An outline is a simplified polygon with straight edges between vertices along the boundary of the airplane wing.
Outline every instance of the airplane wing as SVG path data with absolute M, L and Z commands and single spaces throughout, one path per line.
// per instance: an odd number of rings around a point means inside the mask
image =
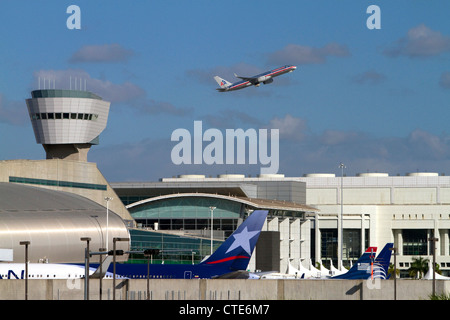
M 236 74 L 234 74 L 236 78 L 238 78 L 245 81 L 249 81 L 250 83 L 255 84 L 259 83 L 258 81 L 258 77 L 245 77 L 239 76 Z

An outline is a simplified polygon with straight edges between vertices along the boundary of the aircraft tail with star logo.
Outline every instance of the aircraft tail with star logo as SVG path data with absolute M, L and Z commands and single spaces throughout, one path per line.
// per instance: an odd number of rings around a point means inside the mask
M 229 270 L 245 270 L 247 267 L 251 256 L 255 247 L 261 231 L 266 219 L 268 212 L 261 210 L 256 210 L 237 228 L 233 234 L 229 236 L 225 242 L 209 257 L 200 263 L 204 265 L 211 265 L 219 266 L 222 268 L 229 268 Z

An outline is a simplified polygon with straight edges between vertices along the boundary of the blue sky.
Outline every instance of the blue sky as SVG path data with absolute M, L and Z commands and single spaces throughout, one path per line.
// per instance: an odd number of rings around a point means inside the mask
M 54 79 L 57 88 L 69 88 L 69 77 L 86 80 L 87 88 L 112 103 L 107 128 L 100 136 L 100 145 L 92 147 L 88 157 L 110 181 L 147 181 L 189 173 L 215 175 L 225 173 L 259 174 L 261 165 L 173 165 L 170 155 L 175 143 L 170 138 L 174 129 L 183 128 L 193 133 L 194 120 L 201 120 L 204 128 L 231 129 L 280 129 L 279 172 L 289 177 L 314 172 L 339 173 L 338 164 L 344 161 L 349 175 L 361 172 L 386 172 L 393 175 L 417 171 L 429 171 L 450 174 L 450 126 L 450 23 L 447 17 L 450 7 L 448 1 L 365 1 L 361 0 L 323 1 L 122 1 L 17 1 L 0 2 L 0 73 L 0 159 L 42 159 L 46 156 L 42 146 L 36 144 L 24 101 L 38 85 L 38 78 Z M 272 84 L 226 93 L 217 92 L 213 75 L 219 75 L 230 81 L 235 80 L 233 74 L 249 76 L 286 64 L 298 66 L 295 72 L 276 78 Z M 81 8 L 81 30 L 68 30 L 66 8 L 73 3 Z M 378 5 L 381 10 L 381 30 L 369 30 L 365 21 L 371 16 L 365 12 L 370 5 Z

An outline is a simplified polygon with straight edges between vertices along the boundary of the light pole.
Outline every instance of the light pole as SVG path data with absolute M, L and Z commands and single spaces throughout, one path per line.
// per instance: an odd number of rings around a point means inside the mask
M 433 274 L 432 283 L 433 281 L 432 288 L 432 295 L 435 296 L 436 292 L 436 281 L 435 283 L 436 277 L 436 254 L 436 243 L 439 239 L 435 237 L 430 237 L 428 240 L 430 241 L 433 258 L 432 270 Z
M 148 249 L 144 250 L 144 256 L 147 257 L 147 300 L 150 300 L 150 292 L 149 288 L 150 288 L 149 284 L 150 274 L 150 259 L 152 263 L 152 261 L 153 255 L 158 255 L 159 253 L 159 249 Z
M 343 266 L 343 245 L 344 241 L 343 236 L 343 183 L 344 169 L 347 167 L 341 162 L 339 166 L 339 167 L 341 170 L 341 199 L 340 218 L 340 231 L 339 229 L 340 237 L 340 244 L 338 244 L 338 246 L 340 245 L 340 256 L 341 270 Z
M 111 197 L 105 197 L 104 200 L 106 200 L 106 234 L 106 245 L 105 247 L 107 252 L 109 247 L 108 244 L 109 240 L 108 236 L 109 222 L 109 201 L 111 201 L 114 199 Z
M 129 238 L 124 238 L 114 237 L 113 240 L 113 300 L 115 300 L 115 295 L 116 287 L 115 283 L 116 275 L 116 253 L 117 255 L 116 246 L 116 242 L 119 241 L 129 241 Z M 118 254 L 122 255 L 123 254 L 123 250 L 120 250 L 120 253 Z
M 84 298 L 85 300 L 89 300 L 89 254 L 90 256 L 89 249 L 89 243 L 91 240 L 91 238 L 89 237 L 83 237 L 79 239 L 82 241 L 86 241 L 87 245 L 86 244 L 85 255 L 85 279 Z
M 212 255 L 213 251 L 213 212 L 215 208 L 216 210 L 216 207 L 212 206 L 209 207 L 211 214 L 211 242 L 210 251 L 210 255 Z
M 393 252 L 394 258 L 394 300 L 397 300 L 397 295 L 396 290 L 397 292 L 396 280 L 397 276 L 396 275 L 397 271 L 396 270 L 396 261 L 397 249 L 394 247 L 388 249 Z
M 25 246 L 25 300 L 28 300 L 28 246 L 30 245 L 30 241 L 20 241 L 19 244 Z
M 106 249 L 104 248 L 99 248 L 100 253 L 99 256 L 99 266 L 100 270 L 99 285 L 99 299 L 102 300 L 102 286 L 103 272 L 102 268 L 103 260 L 103 255 L 102 253 L 106 251 L 106 256 L 108 255 Z M 106 269 L 105 273 L 105 275 L 107 271 Z

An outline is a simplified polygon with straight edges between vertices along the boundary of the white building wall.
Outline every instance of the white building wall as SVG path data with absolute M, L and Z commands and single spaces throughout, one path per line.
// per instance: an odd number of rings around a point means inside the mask
M 363 213 L 366 217 L 364 222 L 370 231 L 370 246 L 376 246 L 380 249 L 388 242 L 394 242 L 394 246 L 400 249 L 397 261 L 404 262 L 406 266 L 413 256 L 406 256 L 402 254 L 403 239 L 401 230 L 410 229 L 428 229 L 430 236 L 432 231 L 439 240 L 436 252 L 438 263 L 443 263 L 441 269 L 450 270 L 449 242 L 450 218 L 450 177 L 431 173 L 416 173 L 405 176 L 390 176 L 383 174 L 352 177 L 312 177 L 298 178 L 307 184 L 307 205 L 314 206 L 320 210 L 318 222 L 320 228 L 330 228 L 337 224 L 337 217 L 340 213 L 341 207 L 341 181 L 343 185 L 343 198 L 344 228 L 354 228 Z M 321 244 L 316 239 L 316 246 Z M 316 257 L 320 251 L 316 249 Z

